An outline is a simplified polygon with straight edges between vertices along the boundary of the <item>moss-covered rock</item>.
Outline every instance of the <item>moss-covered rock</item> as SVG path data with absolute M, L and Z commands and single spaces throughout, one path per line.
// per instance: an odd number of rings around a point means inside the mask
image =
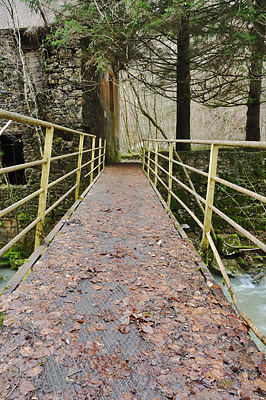
M 239 236 L 236 234 L 229 234 L 231 235 L 221 236 L 217 236 L 217 248 L 220 254 L 221 254 L 226 257 L 231 256 L 240 255 L 243 248 Z

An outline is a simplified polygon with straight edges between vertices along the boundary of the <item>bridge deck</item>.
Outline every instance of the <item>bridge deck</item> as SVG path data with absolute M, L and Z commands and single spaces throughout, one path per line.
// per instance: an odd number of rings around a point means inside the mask
M 249 338 L 247 329 L 237 316 L 217 285 L 210 286 L 198 268 L 200 261 L 189 240 L 181 237 L 138 165 L 122 164 L 108 167 L 72 216 L 55 238 L 25 281 L 11 295 L 3 295 L 1 306 L 5 313 L 1 335 L 1 399 L 64 400 L 88 399 L 141 400 L 176 399 L 226 400 L 233 399 L 264 399 L 266 394 L 266 368 L 263 357 Z

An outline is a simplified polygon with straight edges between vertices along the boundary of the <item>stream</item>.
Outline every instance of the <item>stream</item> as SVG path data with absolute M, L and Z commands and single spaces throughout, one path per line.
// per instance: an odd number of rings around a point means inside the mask
M 0 268 L 0 276 L 3 277 L 4 277 L 4 279 L 0 279 L 0 291 L 5 287 L 17 271 L 9 268 Z
M 252 321 L 260 330 L 266 337 L 266 279 L 264 279 L 260 282 L 255 284 L 252 282 L 252 278 L 248 275 L 246 275 L 236 278 L 230 278 L 231 283 L 232 285 L 239 303 L 243 310 Z M 213 274 L 216 281 L 221 287 L 225 295 L 231 303 L 232 302 L 231 297 L 227 289 L 226 285 L 222 283 L 223 279 L 220 275 Z M 260 350 L 266 353 L 266 347 L 251 331 L 250 335 L 257 346 Z

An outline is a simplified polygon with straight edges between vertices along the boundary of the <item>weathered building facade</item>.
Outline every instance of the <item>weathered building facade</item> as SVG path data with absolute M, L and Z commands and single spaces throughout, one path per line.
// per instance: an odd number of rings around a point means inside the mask
M 90 65 L 89 56 L 86 52 L 86 47 L 79 37 L 72 38 L 66 47 L 59 49 L 48 45 L 46 41 L 47 29 L 43 27 L 20 28 L 10 27 L 6 29 L 0 29 L 0 108 L 6 110 L 32 116 L 95 135 L 107 140 L 107 161 L 114 162 L 119 161 L 119 103 L 117 71 L 115 63 L 110 63 L 107 70 L 96 76 L 94 67 Z M 0 165 L 9 166 L 19 163 L 29 162 L 40 157 L 44 134 L 43 130 L 27 127 L 12 122 L 0 135 Z M 11 174 L 0 179 L 0 208 L 4 208 L 19 198 L 21 194 L 26 195 L 39 185 L 40 170 L 27 169 L 19 173 Z M 21 228 L 26 215 L 25 210 L 20 209 L 15 217 L 0 220 L 0 245 L 8 240 L 16 230 Z M 55 132 L 55 155 L 62 153 L 77 151 L 78 146 L 78 139 L 67 133 Z M 68 173 L 68 165 L 58 162 L 53 165 L 51 178 L 55 178 L 63 170 Z M 65 190 L 64 183 L 58 187 L 55 197 Z M 31 213 L 35 213 L 37 205 L 33 201 Z M 0 121 L 0 132 L 6 121 Z M 70 158 L 69 165 L 74 162 Z

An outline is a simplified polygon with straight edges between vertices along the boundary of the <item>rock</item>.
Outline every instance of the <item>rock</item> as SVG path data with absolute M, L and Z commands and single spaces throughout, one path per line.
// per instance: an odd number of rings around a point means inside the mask
M 217 248 L 220 254 L 221 254 L 226 257 L 227 256 L 240 255 L 243 247 L 239 238 L 237 234 L 230 234 L 232 235 L 224 236 L 217 236 Z
M 238 277 L 243 275 L 246 273 L 240 266 L 237 259 L 223 259 L 224 266 L 229 277 Z M 220 268 L 216 262 L 212 262 L 210 269 L 212 269 L 220 274 L 221 274 Z

